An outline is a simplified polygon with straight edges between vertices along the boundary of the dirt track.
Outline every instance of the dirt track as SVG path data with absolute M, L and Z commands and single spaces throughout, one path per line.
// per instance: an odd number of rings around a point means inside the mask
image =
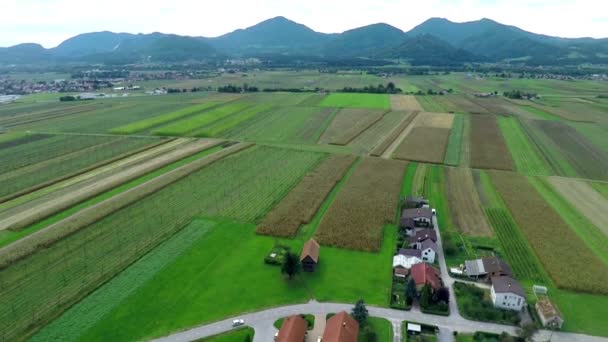
M 100 193 L 111 189 L 130 180 L 134 179 L 151 171 L 221 143 L 221 140 L 197 140 L 179 149 L 163 155 L 110 176 L 98 182 L 81 187 L 74 191 L 57 198 L 52 201 L 46 202 L 0 221 L 0 230 L 9 229 L 14 230 L 18 230 L 23 228 L 53 214 L 54 213 L 65 209 Z
M 608 200 L 604 197 L 587 183 L 583 181 L 559 177 L 549 177 L 550 182 L 560 194 L 564 198 L 574 207 L 606 235 L 608 236 Z

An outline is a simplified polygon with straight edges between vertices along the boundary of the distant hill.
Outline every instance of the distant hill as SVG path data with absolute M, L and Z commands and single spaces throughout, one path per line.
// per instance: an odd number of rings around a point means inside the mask
M 527 58 L 531 60 L 536 60 L 548 63 L 561 63 L 569 60 L 573 63 L 588 61 L 595 61 L 600 56 L 608 51 L 608 39 L 576 38 L 562 38 L 532 33 L 513 26 L 505 25 L 486 18 L 476 21 L 461 23 L 455 23 L 443 18 L 431 18 L 411 30 L 406 34 L 413 36 L 428 34 L 444 40 L 456 47 L 464 49 L 472 53 L 483 56 L 496 61 L 508 59 L 518 59 Z
M 378 62 L 378 59 L 405 59 L 416 65 L 454 65 L 482 61 L 523 63 L 533 65 L 549 65 L 591 63 L 608 64 L 608 39 L 579 38 L 575 39 L 554 37 L 532 33 L 487 19 L 462 23 L 457 23 L 441 18 L 431 18 L 406 33 L 395 27 L 380 23 L 349 30 L 339 34 L 328 34 L 316 32 L 308 27 L 283 17 L 276 17 L 247 28 L 237 30 L 215 38 L 191 37 L 160 33 L 144 34 L 115 33 L 107 31 L 82 34 L 69 39 L 52 49 L 46 49 L 36 44 L 22 44 L 7 48 L 0 48 L 0 64 L 29 64 L 74 62 L 125 63 L 146 61 L 159 62 L 179 62 L 193 60 L 221 59 L 231 57 L 256 57 L 273 56 L 280 58 L 317 61 L 342 59 Z
M 388 49 L 394 48 L 401 44 L 405 37 L 405 33 L 399 29 L 387 24 L 379 23 L 343 32 L 342 34 L 336 35 L 326 43 L 322 50 L 323 54 L 330 56 L 370 57 L 374 57 L 381 54 Z
M 330 39 L 332 35 L 316 32 L 304 25 L 292 21 L 283 17 L 277 17 L 265 21 L 245 29 L 240 29 L 216 38 L 212 38 L 208 41 L 216 48 L 230 53 L 247 54 L 256 54 L 279 53 L 293 54 L 297 53 L 308 52 L 312 49 L 316 51 L 321 45 Z

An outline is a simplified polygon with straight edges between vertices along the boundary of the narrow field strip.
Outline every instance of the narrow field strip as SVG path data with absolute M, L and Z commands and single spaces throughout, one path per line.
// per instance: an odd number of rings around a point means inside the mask
M 389 96 L 385 94 L 373 94 L 351 93 L 333 93 L 323 99 L 319 104 L 319 106 L 326 107 L 353 108 L 374 108 L 387 110 L 391 107 Z
M 445 156 L 444 160 L 444 164 L 456 166 L 459 165 L 461 158 L 462 143 L 463 139 L 464 129 L 464 124 L 465 118 L 463 114 L 459 114 L 454 117 L 454 119 L 450 133 Z
M 174 261 L 209 231 L 215 227 L 215 222 L 200 219 L 194 221 L 123 271 L 71 308 L 32 337 L 29 341 L 45 341 L 54 340 L 59 341 L 78 340 L 82 335 L 116 307 L 124 300 L 134 293 L 163 269 Z
M 386 224 L 394 223 L 395 217 L 395 209 L 397 204 L 403 176 L 407 163 L 398 161 L 375 158 L 364 158 L 338 194 L 328 211 L 323 218 L 315 235 L 317 239 L 321 244 L 343 248 L 375 252 L 379 251 L 382 241 L 383 229 Z
M 173 151 L 141 164 L 134 166 L 116 174 L 110 176 L 101 181 L 85 186 L 81 187 L 77 190 L 66 194 L 49 202 L 42 203 L 38 206 L 31 208 L 0 221 L 0 231 L 5 229 L 18 230 L 35 223 L 51 215 L 56 212 L 66 209 L 74 205 L 98 194 L 109 190 L 123 183 L 141 176 L 152 171 L 205 149 L 219 145 L 223 141 L 219 140 L 205 140 L 201 141 L 195 141 L 188 145 L 180 149 Z
M 176 122 L 152 131 L 152 134 L 167 136 L 178 136 L 187 135 L 198 129 L 234 114 L 239 112 L 251 106 L 250 104 L 244 103 L 231 103 L 205 111 L 190 118 L 183 119 Z
M 238 113 L 223 119 L 221 119 L 210 125 L 194 132 L 193 133 L 194 136 L 203 137 L 218 137 L 236 126 L 245 122 L 255 117 L 256 116 L 269 111 L 273 108 L 273 105 L 267 104 L 260 104 L 244 110 Z
M 204 104 L 195 105 L 173 112 L 150 118 L 138 121 L 125 125 L 111 129 L 109 132 L 119 134 L 131 134 L 143 131 L 176 120 L 201 112 L 219 105 L 217 102 L 202 103 Z
M 491 175 L 492 181 L 496 187 L 523 233 L 534 249 L 545 269 L 558 287 L 563 289 L 602 294 L 608 294 L 608 266 L 598 257 L 587 246 L 524 176 L 513 173 L 493 171 Z
M 481 236 L 488 237 L 494 235 L 492 230 L 487 221 L 483 210 L 473 181 L 473 177 L 470 169 L 449 167 L 445 168 L 446 190 L 448 203 L 452 217 L 452 221 L 459 232 L 469 236 Z
M 401 141 L 409 132 L 405 131 L 415 118 L 419 112 L 413 112 L 405 115 L 401 121 L 382 141 L 382 142 L 375 147 L 370 154 L 376 157 L 384 156 L 385 152 L 390 149 L 393 144 L 395 149 L 398 145 L 397 140 Z
M 355 153 L 364 154 L 375 148 L 382 140 L 388 136 L 390 132 L 396 128 L 406 118 L 408 114 L 407 112 L 401 112 L 393 111 L 384 115 L 380 120 L 364 131 L 349 143 L 348 146 L 352 148 Z
M 325 131 L 321 137 L 320 143 L 324 143 L 338 145 L 346 145 L 365 130 L 384 117 L 385 111 L 379 110 L 357 109 L 348 108 L 346 109 L 341 109 L 335 117 L 330 126 Z
M 306 175 L 294 189 L 290 191 L 282 201 L 268 213 L 256 230 L 258 234 L 286 237 L 294 237 L 298 232 L 299 226 L 309 223 L 336 184 L 340 181 L 346 172 L 355 160 L 355 156 L 348 156 L 332 155 L 324 160 L 320 165 Z
M 513 160 L 502 134 L 497 123 L 496 117 L 492 116 L 486 116 L 476 115 L 471 117 L 472 126 L 472 130 L 470 138 L 471 154 L 471 167 L 485 169 L 510 170 L 514 170 Z
M 526 133 L 522 128 L 519 121 L 513 117 L 499 117 L 498 122 L 499 126 L 511 153 L 513 159 L 517 170 L 521 173 L 532 175 L 549 175 L 552 173 L 550 167 L 543 157 L 541 152 L 537 149 L 535 145 L 531 143 Z

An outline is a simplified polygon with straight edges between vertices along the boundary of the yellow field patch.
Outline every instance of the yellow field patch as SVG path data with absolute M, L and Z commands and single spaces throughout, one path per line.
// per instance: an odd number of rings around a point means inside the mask
M 438 128 L 451 129 L 453 122 L 454 118 L 454 114 L 446 113 L 440 113 L 424 112 L 419 114 L 413 122 L 414 126 L 421 127 L 429 127 Z
M 391 106 L 392 110 L 397 111 L 422 111 L 424 110 L 420 104 L 416 99 L 415 96 L 409 95 L 391 95 L 390 98 Z

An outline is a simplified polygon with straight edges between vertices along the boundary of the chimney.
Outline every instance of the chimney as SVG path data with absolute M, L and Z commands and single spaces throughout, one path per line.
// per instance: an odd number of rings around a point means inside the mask
M 342 325 L 344 327 L 346 327 L 346 322 L 343 322 Z

